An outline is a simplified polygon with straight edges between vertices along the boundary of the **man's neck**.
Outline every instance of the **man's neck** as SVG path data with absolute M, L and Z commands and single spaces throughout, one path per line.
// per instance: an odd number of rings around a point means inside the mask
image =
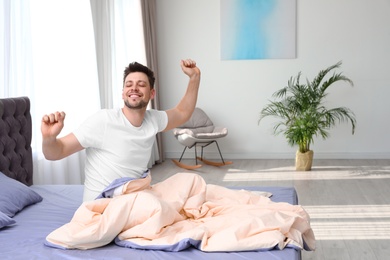
M 125 105 L 122 109 L 123 114 L 124 114 L 127 119 L 132 125 L 136 127 L 140 127 L 141 126 L 145 115 L 146 109 L 147 108 L 135 109 L 131 109 L 126 106 Z

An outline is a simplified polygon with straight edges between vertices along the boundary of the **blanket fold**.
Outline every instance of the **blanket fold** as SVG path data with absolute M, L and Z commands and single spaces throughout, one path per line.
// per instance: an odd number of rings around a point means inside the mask
M 129 181 L 123 185 L 122 195 L 111 198 L 103 198 L 83 203 L 75 213 L 70 222 L 55 230 L 47 236 L 45 245 L 67 249 L 88 249 L 103 246 L 114 240 L 118 246 L 143 249 L 150 249 L 172 251 L 180 251 L 192 246 L 204 251 L 235 251 L 268 250 L 275 248 L 293 247 L 298 249 L 315 250 L 314 234 L 310 226 L 310 217 L 300 205 L 273 202 L 269 199 L 270 193 L 259 193 L 243 190 L 234 190 L 215 185 L 207 184 L 199 175 L 190 173 L 179 173 L 162 182 L 150 186 L 150 178 L 146 178 Z

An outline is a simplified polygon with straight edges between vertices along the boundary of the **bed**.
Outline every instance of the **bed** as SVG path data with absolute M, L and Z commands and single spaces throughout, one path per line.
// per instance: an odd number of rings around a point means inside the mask
M 149 259 L 286 259 L 290 260 L 301 259 L 301 250 L 294 248 L 275 249 L 262 251 L 221 252 L 203 252 L 195 248 L 190 248 L 177 252 L 170 252 L 158 250 L 143 250 L 121 247 L 112 242 L 106 246 L 87 250 L 66 250 L 49 247 L 44 245 L 46 236 L 55 229 L 69 222 L 82 201 L 83 185 L 34 185 L 32 176 L 31 129 L 30 102 L 27 97 L 0 99 L 0 180 L 0 259 Z M 243 189 L 273 193 L 272 200 L 276 202 L 287 202 L 294 205 L 298 204 L 297 193 L 293 187 L 233 187 L 237 189 Z M 158 174 L 156 171 L 151 174 Z

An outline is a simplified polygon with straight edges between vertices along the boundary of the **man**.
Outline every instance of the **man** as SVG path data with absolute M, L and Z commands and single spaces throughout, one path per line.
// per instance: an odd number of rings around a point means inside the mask
M 122 97 L 125 105 L 120 109 L 105 109 L 98 112 L 87 120 L 75 131 L 61 138 L 57 138 L 64 126 L 65 112 L 57 112 L 43 116 L 41 125 L 43 154 L 47 160 L 58 160 L 86 148 L 85 182 L 84 187 L 84 201 L 95 199 L 107 186 L 115 180 L 123 177 L 138 178 L 144 177 L 148 170 L 147 166 L 152 149 L 155 136 L 157 132 L 170 130 L 186 122 L 192 114 L 196 105 L 201 73 L 194 60 L 188 59 L 181 61 L 181 67 L 183 71 L 189 78 L 188 86 L 185 94 L 179 103 L 173 108 L 166 111 L 147 110 L 148 102 L 155 97 L 154 80 L 154 73 L 148 68 L 138 63 L 132 63 L 125 69 L 124 74 Z

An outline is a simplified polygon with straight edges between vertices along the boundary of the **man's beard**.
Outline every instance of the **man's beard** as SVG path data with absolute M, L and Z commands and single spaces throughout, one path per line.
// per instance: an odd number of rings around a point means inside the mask
M 129 100 L 124 100 L 124 104 L 130 109 L 141 109 L 148 106 L 148 102 L 146 102 L 142 100 L 137 104 L 136 105 L 132 105 L 127 101 Z

